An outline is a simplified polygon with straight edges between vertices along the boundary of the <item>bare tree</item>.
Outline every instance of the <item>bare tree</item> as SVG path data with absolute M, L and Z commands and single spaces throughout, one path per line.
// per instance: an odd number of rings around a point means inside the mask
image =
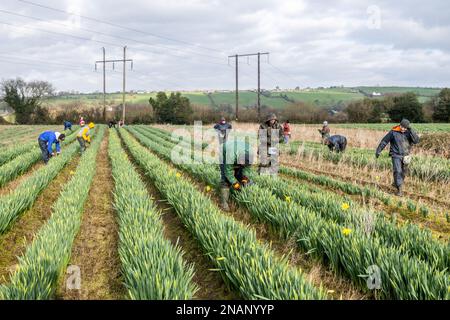
M 31 122 L 34 114 L 38 111 L 42 111 L 41 104 L 42 98 L 52 96 L 55 91 L 51 83 L 44 81 L 35 81 L 27 82 L 20 78 L 14 79 L 2 80 L 0 87 L 2 95 L 2 99 L 16 112 L 16 122 L 26 124 Z

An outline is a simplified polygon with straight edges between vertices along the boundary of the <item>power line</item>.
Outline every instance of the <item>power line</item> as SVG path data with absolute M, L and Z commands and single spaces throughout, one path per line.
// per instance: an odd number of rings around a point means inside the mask
M 206 50 L 220 52 L 222 55 L 224 52 L 216 49 L 198 45 L 185 41 L 167 37 L 145 31 L 140 30 L 124 26 L 106 21 L 95 18 L 89 17 L 75 13 L 60 9 L 44 5 L 30 1 L 22 0 L 17 0 L 17 1 L 29 4 L 35 6 L 58 12 L 70 15 L 75 16 L 88 20 L 100 23 L 130 31 L 148 35 L 169 41 L 175 42 L 182 43 L 186 45 L 197 47 Z
M 154 47 L 159 48 L 176 51 L 186 51 L 186 50 L 159 45 L 152 44 L 147 42 L 126 37 L 115 35 L 110 34 L 85 28 L 77 27 L 79 30 L 91 33 L 100 35 L 119 39 L 128 41 L 132 41 L 138 43 Z M 17 13 L 5 10 L 0 9 L 0 13 L 5 13 L 7 14 L 43 22 L 49 24 L 57 25 L 62 26 L 66 28 L 72 28 L 72 26 L 62 23 L 52 21 L 48 21 L 45 19 Z M 207 55 L 190 50 L 186 52 L 212 59 L 223 60 L 223 58 L 215 57 L 217 56 Z
M 85 41 L 89 41 L 99 43 L 103 45 L 108 45 L 121 48 L 122 46 L 118 44 L 89 38 L 74 35 L 65 33 L 56 32 L 34 27 L 24 26 L 18 26 L 8 22 L 0 21 L 0 23 L 14 28 L 19 28 L 31 30 L 37 30 L 37 31 L 51 34 L 59 36 L 69 37 L 80 40 Z M 171 55 L 183 59 L 187 59 L 193 61 L 189 57 L 179 56 L 167 52 L 165 53 L 161 53 L 153 51 L 140 48 L 133 47 L 132 50 L 153 53 L 151 54 L 167 55 Z M 208 61 L 201 61 L 203 62 L 211 64 L 223 66 L 227 66 L 227 64 L 222 64 L 214 62 Z
M 57 66 L 61 66 L 71 68 L 86 69 L 91 65 L 86 64 L 82 64 L 86 67 L 82 67 L 82 65 L 75 65 L 61 62 L 53 61 L 55 60 L 50 61 L 46 60 L 33 59 L 20 57 L 15 55 L 13 56 L 9 54 L 0 53 L 0 57 L 3 57 L 9 59 L 16 59 L 34 62 L 49 64 Z M 89 69 L 91 69 L 90 66 Z
M 7 59 L 6 61 L 3 57 L 0 61 L 6 63 L 10 63 L 22 65 L 27 65 L 32 66 L 36 68 L 44 68 L 48 71 L 49 67 L 44 65 L 37 65 L 33 63 L 26 62 L 20 61 L 8 60 L 8 58 L 5 59 Z M 68 68 L 73 70 L 82 71 L 88 72 L 88 70 L 83 68 L 79 68 L 75 66 L 71 67 L 70 66 L 66 68 Z M 44 61 L 43 63 L 45 63 Z M 91 70 L 90 72 L 92 72 Z
M 272 63 L 268 62 L 269 65 L 280 73 L 284 75 L 292 80 L 293 80 L 298 83 L 302 82 L 292 76 L 285 72 L 279 68 L 273 65 Z

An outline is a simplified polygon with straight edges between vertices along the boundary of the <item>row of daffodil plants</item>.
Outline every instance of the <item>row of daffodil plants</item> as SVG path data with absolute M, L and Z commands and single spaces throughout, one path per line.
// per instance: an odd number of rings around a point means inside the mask
M 30 208 L 33 204 L 38 196 L 70 161 L 79 149 L 78 143 L 73 143 L 68 145 L 64 148 L 59 156 L 54 157 L 44 166 L 35 171 L 32 175 L 28 177 L 23 181 L 13 190 L 11 192 L 0 197 L 0 234 L 5 233 L 11 225 L 19 216 L 22 212 Z
M 284 174 L 319 185 L 334 189 L 336 189 L 351 195 L 359 195 L 368 198 L 376 198 L 386 205 L 394 208 L 398 208 L 413 213 L 419 213 L 426 218 L 429 215 L 430 211 L 429 207 L 422 203 L 417 202 L 410 199 L 403 201 L 400 200 L 396 201 L 396 198 L 374 187 L 362 186 L 352 183 L 338 180 L 327 176 L 314 174 L 306 171 L 289 167 L 281 166 L 280 169 L 280 173 Z M 163 145 L 170 146 L 172 142 L 171 135 L 169 132 L 159 129 L 146 126 L 136 126 L 136 129 L 143 129 L 154 134 L 159 137 L 165 140 Z M 309 189 L 313 190 L 315 188 L 310 185 Z
M 11 181 L 25 172 L 33 165 L 41 159 L 41 151 L 36 141 L 31 148 L 17 156 L 10 161 L 0 166 L 0 187 Z M 68 136 L 62 144 L 63 145 L 67 145 L 73 142 L 76 138 L 75 132 Z M 18 149 L 22 149 L 19 145 Z
M 29 151 L 38 145 L 36 143 L 34 140 L 33 142 L 31 142 L 20 144 L 14 144 L 13 146 L 7 147 L 9 148 L 5 147 L 0 151 L 0 166 Z
M 381 296 L 385 298 L 400 299 L 442 299 L 448 296 L 447 288 L 449 283 L 448 273 L 444 270 L 439 272 L 429 263 L 402 253 L 398 248 L 386 245 L 379 237 L 368 236 L 367 232 L 359 228 L 355 228 L 351 221 L 344 221 L 347 225 L 325 218 L 315 212 L 295 203 L 282 200 L 274 195 L 270 190 L 253 185 L 235 194 L 236 200 L 245 206 L 258 219 L 268 222 L 287 236 L 292 236 L 296 237 L 300 246 L 305 250 L 329 263 L 333 269 L 346 275 L 363 289 L 367 290 L 366 280 L 362 277 L 370 266 L 375 265 L 381 270 Z M 219 181 L 218 171 L 214 166 L 185 164 L 180 164 L 180 167 L 211 185 L 217 185 Z M 139 139 L 145 145 L 166 158 L 170 158 L 171 149 L 162 146 L 157 137 L 149 135 L 145 136 L 142 129 L 134 129 L 130 129 Z
M 326 295 L 322 288 L 317 288 L 310 283 L 299 269 L 290 267 L 286 259 L 277 257 L 268 245 L 259 242 L 254 231 L 222 213 L 209 197 L 198 191 L 192 183 L 138 143 L 125 129 L 120 129 L 121 137 L 132 155 L 167 201 L 174 209 L 186 227 L 196 239 L 206 254 L 218 269 L 211 270 L 220 272 L 225 282 L 232 288 L 238 291 L 241 296 L 246 299 L 325 299 Z
M 287 201 L 294 201 L 303 206 L 319 214 L 323 217 L 344 225 L 350 225 L 367 231 L 373 236 L 379 237 L 386 245 L 395 247 L 406 254 L 426 261 L 437 270 L 448 270 L 450 266 L 450 248 L 448 244 L 444 244 L 434 239 L 430 230 L 419 228 L 416 224 L 407 223 L 401 227 L 394 221 L 389 221 L 382 212 L 372 212 L 362 207 L 348 199 L 342 199 L 342 197 L 334 193 L 318 189 L 312 189 L 308 186 L 296 184 L 293 181 L 286 179 L 261 177 L 254 174 L 251 179 L 260 185 L 270 189 L 278 197 Z M 137 131 L 161 145 L 168 148 L 173 148 L 174 145 L 151 135 L 152 131 L 145 128 L 136 127 Z M 214 185 L 219 185 L 219 176 L 215 173 Z M 199 177 L 205 177 L 200 172 Z
M 386 205 L 391 207 L 404 209 L 412 213 L 419 213 L 426 217 L 430 211 L 429 207 L 424 204 L 409 199 L 405 201 L 396 201 L 394 196 L 388 194 L 374 187 L 362 186 L 349 182 L 339 180 L 323 175 L 318 175 L 296 168 L 281 166 L 279 173 L 319 185 L 338 190 L 351 195 L 359 195 L 368 198 L 375 198 L 381 201 Z
M 160 300 L 189 299 L 193 298 L 197 289 L 192 280 L 194 274 L 192 266 L 188 266 L 182 258 L 181 250 L 164 237 L 164 228 L 160 213 L 146 190 L 146 187 L 122 148 L 116 130 L 111 130 L 109 141 L 109 153 L 115 185 L 114 194 L 114 204 L 117 214 L 119 229 L 119 244 L 118 248 L 125 285 L 130 299 L 137 300 Z
M 375 159 L 375 150 L 358 148 L 347 148 L 346 152 L 342 153 L 334 153 L 329 151 L 327 147 L 318 143 L 308 142 L 301 142 L 297 141 L 290 144 L 287 148 L 288 152 L 292 155 L 300 155 L 306 158 L 312 157 L 317 159 L 321 159 L 337 163 L 339 162 L 359 168 L 372 168 L 382 170 L 390 170 L 393 165 L 386 151 L 379 159 Z M 426 181 L 450 182 L 450 160 L 441 157 L 421 156 L 413 155 L 413 159 L 409 167 L 410 175 Z
M 175 133 L 170 133 L 167 131 L 153 127 L 146 126 L 142 125 L 139 125 L 135 127 L 144 127 L 150 130 L 156 135 L 162 138 L 168 139 L 171 141 L 176 142 L 185 141 L 186 136 L 185 138 L 179 131 L 179 133 L 173 132 Z M 191 138 L 190 143 L 186 143 L 193 149 L 194 148 L 201 148 L 202 150 L 206 148 L 209 144 L 205 142 L 203 142 L 197 147 L 193 138 L 192 140 Z
M 39 149 L 38 145 L 35 140 L 34 138 L 33 141 L 19 144 L 17 143 L 9 147 L 2 148 L 2 150 L 0 150 L 0 166 L 10 161 L 19 156 L 32 150 L 33 149 Z M 16 139 L 17 137 L 15 134 L 13 137 L 10 136 L 7 138 L 12 139 Z M 32 131 L 35 130 L 33 127 Z M 67 134 L 68 131 L 64 132 Z
M 84 204 L 87 198 L 96 170 L 96 158 L 106 127 L 101 126 L 95 139 L 90 147 L 83 155 L 72 177 L 64 187 L 58 199 L 53 206 L 52 214 L 48 221 L 38 232 L 32 243 L 28 246 L 23 256 L 19 258 L 18 266 L 12 275 L 9 283 L 0 287 L 0 298 L 14 300 L 40 300 L 53 298 L 59 281 L 69 263 L 74 239 L 80 228 Z

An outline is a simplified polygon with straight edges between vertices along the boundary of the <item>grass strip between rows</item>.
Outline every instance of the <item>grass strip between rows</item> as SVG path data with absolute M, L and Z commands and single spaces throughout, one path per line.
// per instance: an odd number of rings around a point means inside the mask
M 106 127 L 101 126 L 91 146 L 83 155 L 71 180 L 64 186 L 59 198 L 54 204 L 52 215 L 45 225 L 40 229 L 34 240 L 28 247 L 24 255 L 20 257 L 18 267 L 11 277 L 10 283 L 0 287 L 0 298 L 11 300 L 40 300 L 53 298 L 60 278 L 69 262 L 74 239 L 80 227 L 84 204 L 87 198 L 96 170 L 95 162 Z
M 251 299 L 322 299 L 327 298 L 322 288 L 316 288 L 310 282 L 306 280 L 302 272 L 289 266 L 285 257 L 277 258 L 267 245 L 259 243 L 255 233 L 233 219 L 222 214 L 214 203 L 187 180 L 180 176 L 166 164 L 142 146 L 126 131 L 120 129 L 121 136 L 133 156 L 178 214 L 185 225 L 199 242 L 208 256 L 217 267 L 226 282 L 236 288 L 244 298 Z
M 119 252 L 125 284 L 128 290 L 129 298 L 135 300 L 159 300 L 192 299 L 197 289 L 192 280 L 194 274 L 192 266 L 188 266 L 183 260 L 181 250 L 178 246 L 174 246 L 164 236 L 164 226 L 161 219 L 161 215 L 147 191 L 145 185 L 129 160 L 122 147 L 118 136 L 115 130 L 110 130 L 109 147 L 108 153 L 111 161 L 112 173 L 115 182 L 114 201 L 114 206 L 116 210 L 119 224 Z

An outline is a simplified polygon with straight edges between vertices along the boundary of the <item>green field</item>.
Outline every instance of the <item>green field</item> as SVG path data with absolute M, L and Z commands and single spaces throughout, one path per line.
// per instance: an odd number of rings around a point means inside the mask
M 354 129 L 360 128 L 361 129 L 366 129 L 382 131 L 389 131 L 393 127 L 399 124 L 395 123 L 375 123 L 371 124 L 365 123 L 360 124 L 335 124 L 334 127 Z M 418 131 L 423 133 L 432 132 L 450 132 L 450 123 L 418 123 L 411 126 Z
M 402 87 L 358 87 L 350 88 L 340 87 L 334 88 L 308 89 L 297 91 L 264 91 L 261 97 L 262 104 L 269 107 L 277 109 L 281 109 L 285 108 L 293 102 L 301 102 L 313 104 L 319 107 L 330 108 L 342 107 L 352 101 L 362 99 L 373 92 L 378 92 L 384 94 L 396 94 L 408 92 L 413 92 L 417 94 L 420 102 L 424 102 L 439 93 L 440 89 L 436 88 Z M 229 92 L 214 92 L 209 94 L 205 92 L 197 91 L 199 92 L 183 92 L 182 95 L 189 98 L 192 104 L 215 107 L 222 105 L 235 105 L 235 93 L 231 91 Z M 72 104 L 77 102 L 89 105 L 101 104 L 103 99 L 102 93 L 90 94 L 69 95 L 47 99 L 46 103 L 50 106 L 62 106 L 66 104 Z M 252 91 L 241 91 L 239 95 L 240 107 L 250 107 L 256 105 L 257 97 L 256 93 Z M 146 93 L 144 94 L 127 94 L 126 98 L 128 103 L 139 104 L 147 104 L 150 97 L 154 97 L 157 93 Z M 120 104 L 122 100 L 122 94 L 107 94 L 107 103 L 110 105 Z

